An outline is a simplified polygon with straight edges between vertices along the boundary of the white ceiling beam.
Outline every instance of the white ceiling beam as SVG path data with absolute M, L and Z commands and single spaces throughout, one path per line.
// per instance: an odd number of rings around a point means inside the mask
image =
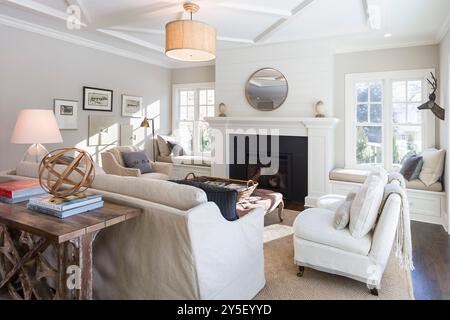
M 224 37 L 218 36 L 217 39 L 218 41 L 229 42 L 239 43 L 250 44 L 254 44 L 254 41 L 251 39 L 236 38 L 232 37 Z
M 116 26 L 118 27 L 113 27 L 109 29 L 112 30 L 126 32 L 132 32 L 145 34 L 156 35 L 165 35 L 165 31 L 164 30 L 154 29 L 142 28 L 134 27 L 120 26 Z M 241 43 L 252 44 L 255 42 L 251 39 L 245 39 L 241 38 L 227 37 L 217 36 L 217 41 Z
M 92 18 L 89 13 L 87 9 L 83 0 L 65 0 L 68 6 L 78 6 L 80 9 L 82 15 L 82 19 L 88 24 L 89 24 L 92 22 Z
M 156 9 L 154 5 L 149 7 L 141 8 L 130 11 L 124 13 L 116 14 L 102 18 L 100 18 L 98 22 L 94 22 L 93 27 L 102 29 L 120 25 L 125 25 L 128 23 L 134 23 L 138 22 L 147 21 L 151 18 L 167 16 L 177 14 L 184 12 L 183 6 L 179 3 L 173 4 L 174 3 L 157 8 Z
M 26 9 L 30 11 L 36 12 L 56 18 L 66 21 L 70 17 L 68 16 L 70 15 L 63 11 L 58 10 L 48 6 L 32 0 L 6 0 L 7 2 L 8 3 Z M 81 23 L 82 26 L 86 27 L 86 23 Z
M 296 7 L 291 11 L 291 15 L 287 18 L 281 18 L 260 34 L 254 39 L 254 43 L 262 42 L 268 39 L 269 38 L 283 27 L 307 7 L 312 3 L 315 1 L 313 0 L 304 0 L 303 2 Z
M 164 35 L 166 31 L 158 29 L 143 28 L 137 27 L 119 26 L 115 26 L 108 29 L 113 30 L 127 32 L 131 32 L 147 34 L 156 35 Z
M 146 41 L 129 35 L 122 32 L 110 30 L 102 29 L 98 29 L 97 31 L 128 42 L 147 48 L 161 53 L 165 53 L 165 49 L 164 48 Z
M 279 9 L 260 6 L 257 6 L 239 3 L 229 2 L 221 2 L 216 5 L 226 8 L 243 11 L 251 12 L 255 13 L 271 15 L 284 17 L 286 18 L 291 16 L 292 15 L 291 11 L 287 10 L 283 10 Z

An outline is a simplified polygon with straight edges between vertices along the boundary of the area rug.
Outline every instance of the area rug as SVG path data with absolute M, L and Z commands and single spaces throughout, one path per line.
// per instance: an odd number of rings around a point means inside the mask
M 320 272 L 307 267 L 302 278 L 296 276 L 298 269 L 294 264 L 293 243 L 293 230 L 292 226 L 298 212 L 285 209 L 283 213 L 284 222 L 280 223 L 276 213 L 272 213 L 267 216 L 265 221 L 264 242 L 265 266 L 266 286 L 254 299 L 261 300 L 355 300 L 413 300 L 414 297 L 410 272 L 404 271 L 399 268 L 395 259 L 391 256 L 382 279 L 381 289 L 378 297 L 371 295 L 365 284 L 344 277 Z

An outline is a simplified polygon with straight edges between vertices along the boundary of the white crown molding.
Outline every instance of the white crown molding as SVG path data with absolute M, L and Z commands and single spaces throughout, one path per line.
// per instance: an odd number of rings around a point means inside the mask
M 439 44 L 437 43 L 439 42 L 432 40 L 428 40 L 426 41 L 406 42 L 400 43 L 396 43 L 383 45 L 363 46 L 356 46 L 351 48 L 337 49 L 335 51 L 336 54 L 355 53 L 359 52 L 372 51 L 390 49 L 402 48 L 422 46 L 435 45 Z
M 38 34 L 63 41 L 97 50 L 138 61 L 170 69 L 170 65 L 156 59 L 149 58 L 143 55 L 134 53 L 130 51 L 83 38 L 49 28 L 45 27 L 22 20 L 3 15 L 0 14 L 0 24 L 26 31 Z
M 439 44 L 444 38 L 447 34 L 449 30 L 450 26 L 450 12 L 449 12 L 443 24 L 439 30 L 436 36 L 436 39 Z

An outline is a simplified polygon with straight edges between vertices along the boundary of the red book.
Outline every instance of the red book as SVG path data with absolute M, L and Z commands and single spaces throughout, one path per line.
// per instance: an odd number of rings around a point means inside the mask
M 30 180 L 11 180 L 13 181 L 0 182 L 0 196 L 11 198 L 22 196 L 28 193 L 32 193 L 34 194 L 38 192 L 43 191 L 40 187 L 40 183 L 38 181 Z

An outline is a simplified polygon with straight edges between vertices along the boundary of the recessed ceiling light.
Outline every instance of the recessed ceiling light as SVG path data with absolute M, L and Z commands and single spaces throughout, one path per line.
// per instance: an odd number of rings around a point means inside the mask
M 385 39 L 386 38 L 389 38 L 393 36 L 391 33 L 388 33 L 384 34 Z

